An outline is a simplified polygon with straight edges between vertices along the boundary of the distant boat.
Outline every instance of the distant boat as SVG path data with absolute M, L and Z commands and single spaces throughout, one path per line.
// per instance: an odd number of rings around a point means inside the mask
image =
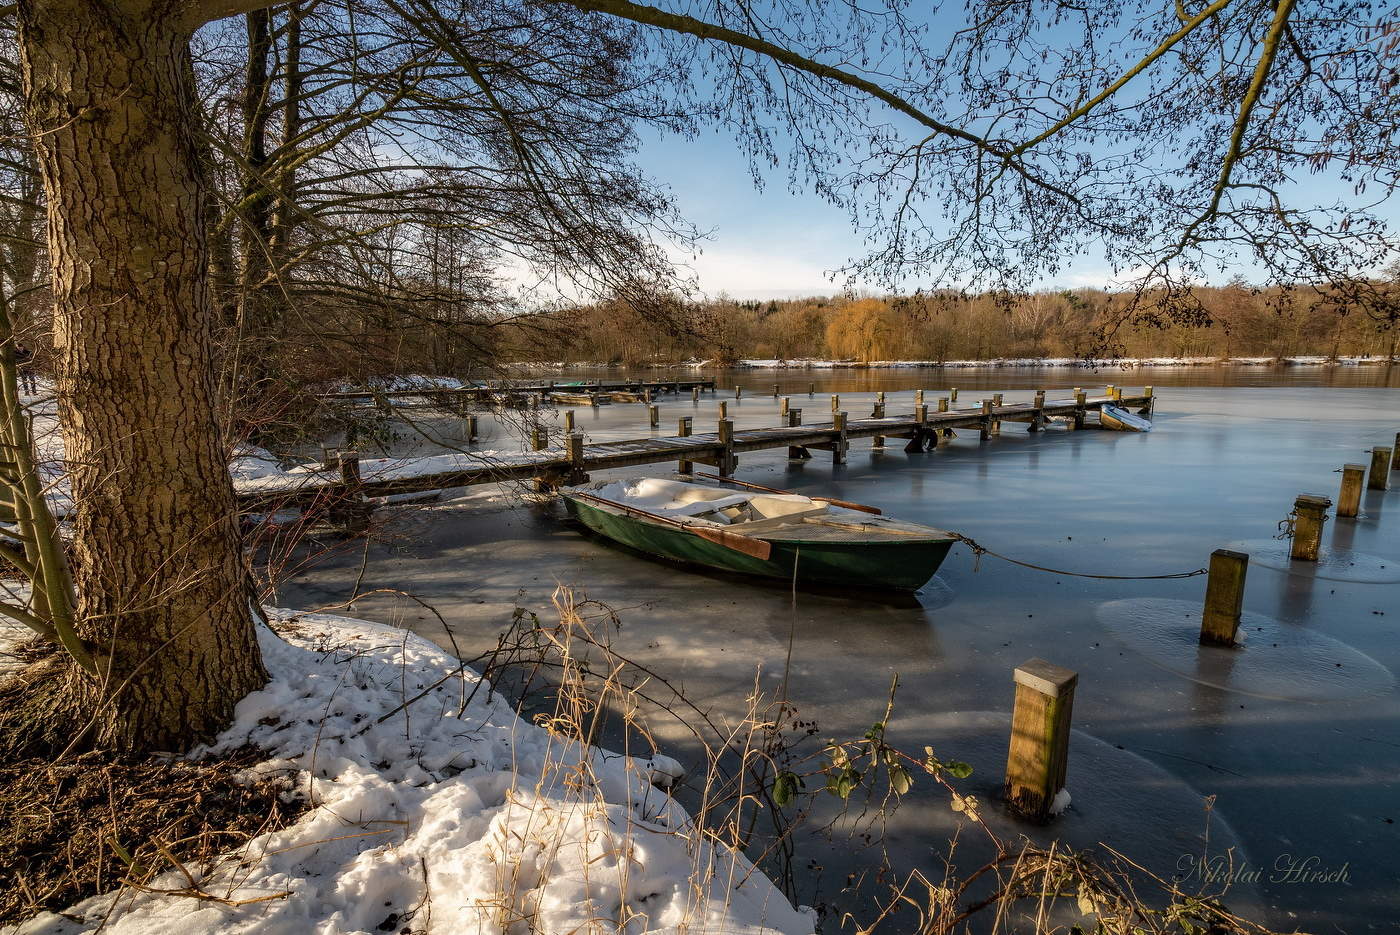
M 1153 426 L 1149 419 L 1132 413 L 1120 407 L 1109 405 L 1103 405 L 1100 411 L 1100 424 L 1103 428 L 1117 431 L 1140 432 L 1150 432 Z
M 611 398 L 593 393 L 581 393 L 559 392 L 549 393 L 552 401 L 580 405 L 597 406 L 602 403 L 611 403 Z
M 651 477 L 640 477 L 620 481 L 598 482 L 559 490 L 571 515 L 598 534 L 652 555 L 740 573 L 778 578 L 832 586 L 906 590 L 916 590 L 933 576 L 956 539 L 946 531 L 881 515 L 876 508 L 729 481 L 743 490 Z

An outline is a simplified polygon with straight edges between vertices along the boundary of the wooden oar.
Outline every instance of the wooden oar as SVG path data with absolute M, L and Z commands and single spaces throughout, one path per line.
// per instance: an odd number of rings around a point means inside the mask
M 882 510 L 877 507 L 826 497 L 801 494 L 791 491 L 778 489 L 708 473 L 696 471 L 695 475 L 748 488 L 776 494 L 787 495 L 805 496 L 814 501 L 828 503 L 835 506 L 876 515 L 882 515 Z
M 632 507 L 625 504 L 572 489 L 568 495 L 603 504 L 680 529 L 724 547 L 761 560 L 768 560 L 771 555 L 771 544 L 766 541 L 714 526 L 691 525 L 669 517 Z

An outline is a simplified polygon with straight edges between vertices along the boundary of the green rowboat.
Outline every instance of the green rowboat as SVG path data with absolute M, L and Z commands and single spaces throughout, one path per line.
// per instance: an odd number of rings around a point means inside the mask
M 562 488 L 559 493 L 571 515 L 594 532 L 643 552 L 665 558 L 734 572 L 791 580 L 820 585 L 909 591 L 918 589 L 931 578 L 957 539 L 946 531 L 884 516 L 868 506 L 854 510 L 825 500 L 763 488 L 740 491 L 661 478 L 645 477 Z

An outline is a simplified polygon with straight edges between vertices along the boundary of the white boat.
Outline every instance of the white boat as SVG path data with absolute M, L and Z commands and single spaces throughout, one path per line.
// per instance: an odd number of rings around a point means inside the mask
M 1118 431 L 1141 432 L 1149 432 L 1153 428 L 1150 420 L 1120 407 L 1109 405 L 1103 405 L 1100 411 L 1100 424 L 1102 428 Z

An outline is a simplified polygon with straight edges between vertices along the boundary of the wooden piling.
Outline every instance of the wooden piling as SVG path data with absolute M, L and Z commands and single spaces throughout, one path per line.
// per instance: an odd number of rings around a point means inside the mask
M 727 401 L 720 401 L 718 405 L 719 407 L 719 418 L 724 419 L 728 418 L 727 405 Z
M 1295 499 L 1292 543 L 1290 553 L 1292 560 L 1318 561 L 1322 529 L 1326 519 L 1326 509 L 1331 506 L 1330 498 L 1308 495 L 1300 495 Z
M 659 406 L 654 404 L 648 404 L 647 408 L 649 417 L 649 425 L 654 428 L 659 426 Z
M 956 403 L 958 396 L 958 389 L 954 387 L 949 389 L 949 398 L 952 403 Z
M 833 394 L 831 397 L 831 410 L 834 414 L 839 408 L 840 402 L 840 398 L 838 394 Z
M 786 416 L 790 408 L 790 397 L 783 396 L 780 401 L 780 424 L 786 424 Z
M 571 409 L 564 412 L 564 428 L 566 432 L 574 432 L 576 425 L 576 420 L 575 411 Z
M 920 403 L 917 408 L 915 413 L 918 423 L 922 426 L 926 425 L 928 421 L 928 408 L 926 404 Z
M 468 442 L 476 441 L 479 437 L 478 430 L 478 417 L 475 415 L 469 415 L 466 419 L 466 436 Z
M 1084 428 L 1087 400 L 1087 393 L 1081 388 L 1076 387 L 1074 390 L 1075 410 L 1071 424 L 1075 430 Z
M 574 484 L 586 483 L 589 479 L 589 475 L 584 469 L 584 435 L 579 432 L 570 432 L 566 438 L 566 449 L 571 468 L 567 483 Z
M 736 386 L 735 389 L 734 398 L 737 400 L 741 398 L 742 392 L 742 386 Z
M 733 445 L 734 424 L 732 420 L 724 419 L 718 422 L 718 434 L 722 449 L 719 457 L 718 472 L 723 476 L 729 476 L 733 474 L 737 466 L 737 459 L 734 454 Z
M 531 435 L 532 449 L 536 451 L 544 450 L 547 446 L 548 438 L 546 429 L 543 426 L 537 425 L 532 428 Z
M 843 465 L 846 460 L 846 453 L 848 448 L 847 421 L 848 414 L 844 411 L 838 411 L 833 414 L 833 428 L 839 433 L 832 443 L 833 465 Z
M 993 436 L 999 436 L 1001 431 L 1001 419 L 993 419 L 990 426 L 990 431 Z M 999 393 L 994 394 L 992 401 L 994 408 L 1000 408 L 1003 404 L 1003 394 Z
M 924 404 L 924 390 L 920 389 L 915 391 L 914 405 L 916 410 L 920 406 Z
M 1241 618 L 1244 590 L 1249 558 L 1246 553 L 1217 548 L 1211 555 L 1199 640 L 1202 645 L 1234 646 Z
M 1037 389 L 1034 400 L 1032 418 L 1028 430 L 1030 432 L 1039 432 L 1043 426 L 1044 420 L 1043 410 L 1046 396 L 1046 391 L 1043 389 Z
M 815 382 L 809 382 L 809 397 L 814 396 L 815 392 Z
M 810 453 L 805 447 L 799 446 L 788 446 L 788 459 L 798 459 L 805 460 L 811 457 Z M 802 408 L 791 408 L 788 412 L 787 425 L 791 427 L 800 426 L 802 423 Z
M 1033 821 L 1044 822 L 1050 818 L 1050 810 L 1058 793 L 1064 789 L 1074 694 L 1077 683 L 1077 673 L 1036 658 L 1023 663 L 1014 672 L 1015 696 L 1004 788 L 1005 800 L 1016 812 Z
M 1143 395 L 1147 398 L 1145 403 L 1139 410 L 1139 414 L 1146 416 L 1150 418 L 1153 413 L 1155 400 L 1154 389 L 1152 386 L 1144 386 L 1143 391 Z
M 1392 461 L 1391 466 L 1393 471 L 1400 471 L 1400 432 L 1397 432 L 1392 450 Z
M 687 416 L 678 418 L 678 437 L 691 437 L 692 431 L 693 417 Z M 691 461 L 681 459 L 678 463 L 678 473 L 687 475 L 693 473 L 693 465 Z
M 643 389 L 643 402 L 647 404 L 651 404 L 653 399 L 652 392 L 650 388 Z
M 355 534 L 362 533 L 368 529 L 372 506 L 363 496 L 359 451 L 342 448 L 332 454 L 333 463 L 338 470 L 344 490 L 340 500 L 328 510 L 327 517 L 332 524 L 339 526 L 349 533 Z
M 692 387 L 692 403 L 698 403 L 700 398 L 700 389 L 697 385 L 696 387 Z
M 1341 487 L 1336 512 L 1337 517 L 1358 517 L 1364 478 L 1367 470 L 1366 465 L 1349 463 L 1343 466 Z
M 945 413 L 949 411 L 949 398 L 945 396 L 938 399 L 938 406 L 937 411 L 941 413 Z
M 776 383 L 773 386 L 773 397 L 775 398 L 779 397 L 780 393 L 780 384 Z
M 993 403 L 992 399 L 983 399 L 981 405 L 982 417 L 979 424 L 979 430 L 980 440 L 985 441 L 989 439 L 991 435 L 991 414 Z
M 1367 485 L 1370 490 L 1387 490 L 1389 485 L 1389 477 L 1393 450 L 1387 447 L 1377 447 L 1372 449 L 1372 457 Z

